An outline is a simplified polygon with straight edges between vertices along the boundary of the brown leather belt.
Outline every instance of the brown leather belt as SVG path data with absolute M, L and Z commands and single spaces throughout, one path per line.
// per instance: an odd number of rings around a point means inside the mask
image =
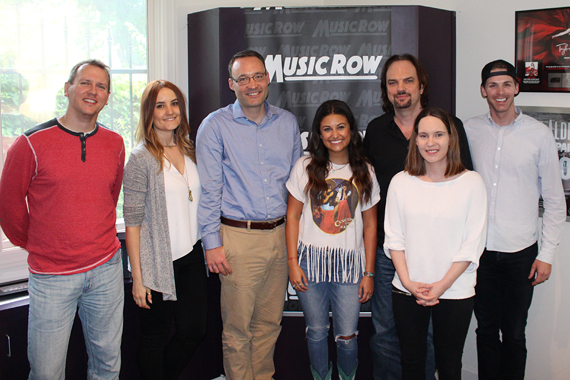
M 241 228 L 246 228 L 260 230 L 268 230 L 273 229 L 281 225 L 285 222 L 285 217 L 280 217 L 282 218 L 272 221 L 241 221 L 230 219 L 221 216 L 221 223 L 229 226 Z

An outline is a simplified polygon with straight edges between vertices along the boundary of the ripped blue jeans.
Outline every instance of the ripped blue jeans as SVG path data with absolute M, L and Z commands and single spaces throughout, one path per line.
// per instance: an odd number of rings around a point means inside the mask
M 297 292 L 303 310 L 306 326 L 307 341 L 310 361 L 312 366 L 323 380 L 328 372 L 328 338 L 330 323 L 329 312 L 332 308 L 334 336 L 337 348 L 338 364 L 345 374 L 349 374 L 356 368 L 358 351 L 357 338 L 358 332 L 357 328 L 360 309 L 358 294 L 360 279 L 356 284 L 350 283 L 328 282 L 317 282 L 309 281 L 307 293 Z M 302 260 L 300 264 L 301 268 L 306 274 L 306 260 Z M 347 339 L 339 337 L 352 337 Z

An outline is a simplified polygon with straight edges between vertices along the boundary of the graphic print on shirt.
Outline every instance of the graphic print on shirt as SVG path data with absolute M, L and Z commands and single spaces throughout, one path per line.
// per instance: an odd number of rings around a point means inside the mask
M 359 197 L 357 188 L 350 182 L 341 178 L 330 178 L 326 180 L 327 184 L 327 188 L 326 192 L 315 197 L 311 197 L 311 207 L 313 222 L 324 232 L 330 234 L 338 234 L 343 232 L 352 222 L 358 205 Z

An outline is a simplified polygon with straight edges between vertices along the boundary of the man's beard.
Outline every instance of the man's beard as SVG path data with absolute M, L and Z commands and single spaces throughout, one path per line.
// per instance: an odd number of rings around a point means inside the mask
M 408 95 L 408 97 L 409 97 L 407 101 L 401 102 L 396 99 L 395 100 L 394 104 L 394 108 L 401 109 L 405 109 L 411 107 L 412 103 L 412 98 L 410 94 L 406 92 L 400 92 L 396 94 L 398 95 Z
M 398 109 L 405 109 L 411 107 L 412 103 L 412 99 L 411 98 L 404 102 L 395 102 L 394 107 Z

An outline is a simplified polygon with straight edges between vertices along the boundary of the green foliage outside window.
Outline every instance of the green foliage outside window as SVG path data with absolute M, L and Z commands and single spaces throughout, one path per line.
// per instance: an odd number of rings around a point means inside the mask
M 63 114 L 67 107 L 67 99 L 63 94 L 63 86 L 73 65 L 82 60 L 90 58 L 100 59 L 111 67 L 113 74 L 110 100 L 99 116 L 99 122 L 122 135 L 125 142 L 127 157 L 134 145 L 133 137 L 139 117 L 140 97 L 147 81 L 146 10 L 147 0 L 0 0 L 0 12 L 3 20 L 0 24 L 0 92 L 3 146 L 4 156 L 9 145 L 22 133 L 38 124 Z M 122 217 L 122 194 L 117 210 L 118 217 Z

